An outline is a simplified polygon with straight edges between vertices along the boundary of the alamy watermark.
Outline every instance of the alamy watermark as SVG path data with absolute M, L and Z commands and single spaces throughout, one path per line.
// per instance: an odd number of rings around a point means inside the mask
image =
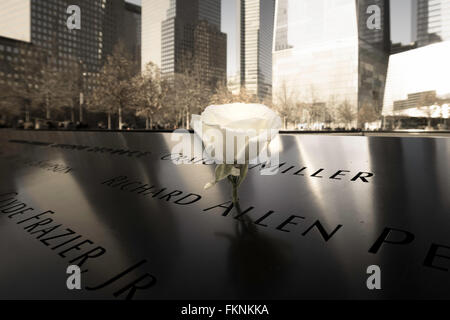
M 230 164 L 234 165 L 247 164 L 255 165 L 263 163 L 263 167 L 260 171 L 262 175 L 273 175 L 277 173 L 279 168 L 279 150 L 274 144 L 273 138 L 277 136 L 278 130 L 270 129 L 254 130 L 256 129 L 238 130 L 223 130 L 211 127 L 206 130 L 197 131 L 193 138 L 189 131 L 184 129 L 178 129 L 173 132 L 171 136 L 171 140 L 176 143 L 172 149 L 172 154 L 181 156 L 173 157 L 171 161 L 175 164 Z
M 79 266 L 75 265 L 71 265 L 67 267 L 66 273 L 70 275 L 67 279 L 66 284 L 67 288 L 70 290 L 81 290 L 81 270 Z
M 70 30 L 75 30 L 73 29 L 80 30 L 81 28 L 81 10 L 79 6 L 77 5 L 71 5 L 67 8 L 66 12 L 69 16 L 70 15 L 67 19 L 67 28 Z
M 366 273 L 370 275 L 366 281 L 366 285 L 369 290 L 381 290 L 381 270 L 379 266 L 377 265 L 371 265 L 367 267 Z
M 367 7 L 366 13 L 371 15 L 369 17 L 367 20 L 366 24 L 368 29 L 373 30 L 380 30 L 381 28 L 381 8 L 377 5 L 371 5 Z

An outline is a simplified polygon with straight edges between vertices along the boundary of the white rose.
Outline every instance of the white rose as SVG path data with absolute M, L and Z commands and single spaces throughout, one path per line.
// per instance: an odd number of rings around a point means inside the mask
M 276 137 L 281 126 L 281 119 L 277 114 L 266 106 L 261 104 L 256 104 L 234 103 L 235 104 L 217 105 L 208 106 L 201 115 L 193 115 L 191 125 L 195 132 L 202 140 L 205 147 L 206 157 L 219 164 L 225 163 L 230 164 L 243 164 L 265 162 L 269 161 L 266 157 L 269 143 Z

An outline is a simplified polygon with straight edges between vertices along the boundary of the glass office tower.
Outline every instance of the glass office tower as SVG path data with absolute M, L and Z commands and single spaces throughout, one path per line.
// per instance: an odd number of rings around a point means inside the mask
M 132 60 L 138 63 L 140 70 L 141 58 L 141 19 L 141 7 L 130 3 L 125 3 L 124 19 L 122 31 L 123 35 L 123 42 L 131 56 Z
M 144 69 L 146 63 L 152 62 L 159 66 L 163 75 L 170 78 L 177 73 L 184 73 L 189 68 L 199 66 L 204 81 L 212 86 L 226 81 L 226 35 L 220 31 L 221 25 L 221 0 L 143 0 L 143 53 L 142 60 Z
M 88 0 L 81 0 L 75 1 L 81 10 L 81 30 L 69 30 L 67 26 L 67 20 L 69 16 L 66 12 L 68 7 L 75 3 L 71 0 L 37 0 L 15 1 L 1 1 L 0 12 L 1 29 L 0 34 L 0 82 L 11 82 L 13 78 L 21 77 L 17 74 L 11 74 L 8 65 L 12 62 L 16 62 L 20 59 L 34 59 L 37 49 L 44 50 L 49 57 L 50 53 L 55 61 L 57 67 L 61 70 L 71 71 L 74 64 L 79 64 L 85 74 L 83 82 L 87 91 L 98 85 L 97 74 L 103 65 L 107 55 L 111 54 L 115 45 L 122 39 L 127 38 L 129 44 L 131 38 L 137 41 L 138 35 L 137 27 L 128 32 L 124 26 L 127 10 L 124 1 Z M 15 16 L 21 28 L 14 30 L 19 26 L 13 23 L 6 25 L 4 21 L 9 21 Z M 133 13 L 135 18 L 139 14 L 136 7 Z M 18 7 L 18 1 L 22 4 Z
M 304 0 L 278 0 L 276 11 L 275 36 L 273 58 L 273 96 L 275 104 L 283 97 L 289 96 L 296 105 L 317 106 L 313 120 L 306 112 L 301 116 L 300 122 L 308 123 L 317 122 L 339 122 L 338 107 L 345 103 L 355 115 L 351 126 L 357 126 L 357 113 L 362 108 L 372 108 L 376 113 L 381 113 L 389 50 L 389 2 L 384 0 L 373 1 L 337 0 L 333 1 L 323 0 L 310 1 Z M 376 5 L 379 9 L 379 29 L 368 28 L 367 21 L 371 15 L 366 12 L 369 5 Z
M 275 0 L 240 0 L 240 7 L 240 79 L 241 86 L 245 87 L 249 92 L 256 95 L 261 99 L 271 96 L 272 90 L 272 55 Z
M 417 0 L 417 46 L 420 47 L 430 44 L 442 41 L 450 40 L 450 0 Z
M 416 46 L 407 51 L 390 55 L 383 109 L 382 113 L 385 118 L 385 128 L 391 129 L 395 128 L 448 129 L 448 125 L 450 98 L 450 83 L 447 78 L 450 73 L 450 0 L 416 0 L 417 9 L 413 11 L 417 15 L 414 20 L 417 21 L 417 37 Z
M 440 119 L 440 123 L 428 123 L 425 121 L 421 124 L 429 126 L 432 125 L 439 129 L 447 129 L 448 124 L 450 100 L 450 81 L 447 80 L 450 73 L 450 41 L 444 41 L 393 55 L 390 58 L 387 82 L 384 102 L 383 115 L 394 120 L 405 119 L 403 126 L 412 121 L 404 118 Z M 398 127 L 402 125 L 399 121 L 393 125 Z
M 161 67 L 162 61 L 162 43 L 161 39 L 162 35 L 162 22 L 167 19 L 167 12 L 172 3 L 176 0 L 142 0 L 142 58 L 141 67 L 144 69 L 147 63 L 152 62 Z

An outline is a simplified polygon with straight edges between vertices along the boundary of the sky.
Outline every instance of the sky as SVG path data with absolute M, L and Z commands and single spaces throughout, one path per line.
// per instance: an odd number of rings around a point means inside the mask
M 404 45 L 411 42 L 415 39 L 411 39 L 411 4 L 413 0 L 391 0 L 391 38 L 393 43 L 402 42 Z M 236 29 L 235 6 L 236 0 L 222 0 L 222 31 L 227 34 L 228 39 L 227 56 L 228 74 L 233 75 L 236 73 L 238 64 L 236 52 L 236 44 L 233 40 L 236 36 Z M 140 5 L 142 0 L 126 0 L 129 2 Z

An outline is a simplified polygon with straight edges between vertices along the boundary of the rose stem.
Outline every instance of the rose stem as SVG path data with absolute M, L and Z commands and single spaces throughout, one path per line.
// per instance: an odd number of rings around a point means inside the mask
M 232 200 L 233 204 L 236 204 L 238 201 L 238 191 L 237 184 L 233 182 L 232 185 Z

